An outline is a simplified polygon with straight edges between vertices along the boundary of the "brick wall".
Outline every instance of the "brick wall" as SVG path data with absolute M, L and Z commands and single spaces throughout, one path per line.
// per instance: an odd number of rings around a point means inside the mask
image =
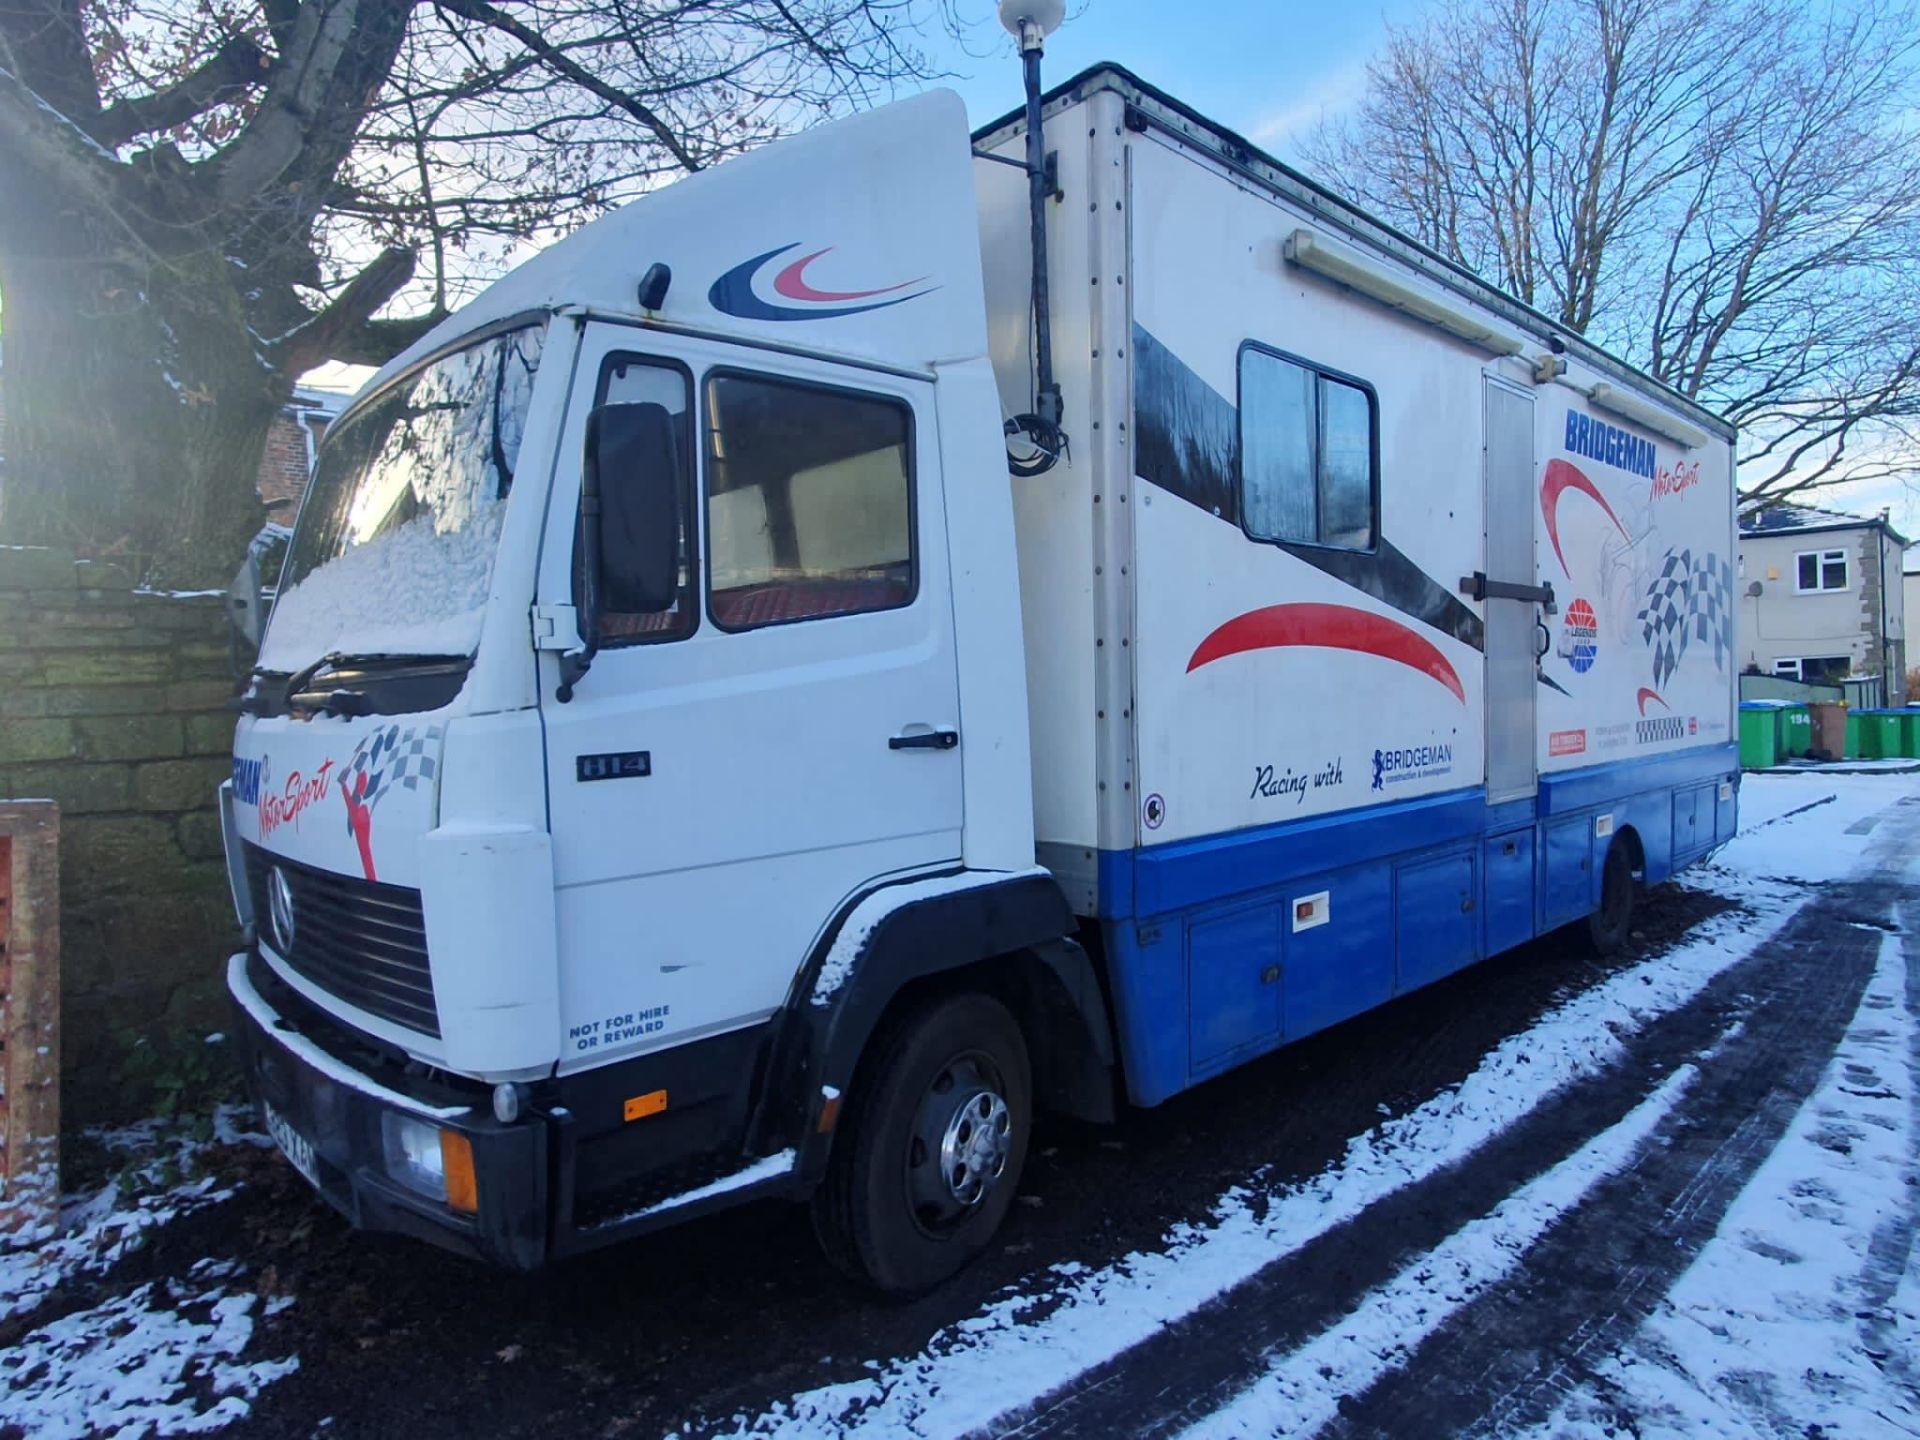
M 118 567 L 39 548 L 0 547 L 0 798 L 53 798 L 61 805 L 62 1007 L 63 1083 L 69 1120 L 114 1118 L 143 1109 L 149 1097 L 124 1089 L 125 1042 L 143 1038 L 157 1045 L 226 1025 L 221 974 L 235 931 L 221 848 L 214 789 L 228 773 L 235 719 L 226 702 L 233 692 L 223 602 L 215 596 L 175 597 L 136 592 Z
M 270 507 L 270 518 L 284 525 L 292 525 L 309 477 L 307 444 L 303 420 L 283 409 L 276 418 L 269 433 L 257 481 L 259 495 Z

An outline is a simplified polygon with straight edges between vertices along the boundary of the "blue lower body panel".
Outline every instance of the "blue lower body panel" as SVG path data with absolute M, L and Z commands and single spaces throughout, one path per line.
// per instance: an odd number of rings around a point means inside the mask
M 1147 1106 L 1284 1043 L 1306 1036 L 1590 913 L 1598 904 L 1606 854 L 1617 838 L 1630 845 L 1647 883 L 1657 883 L 1732 838 L 1737 820 L 1738 755 L 1731 745 L 1541 777 L 1536 799 L 1491 806 L 1477 789 L 1225 835 L 1100 855 L 1100 916 L 1130 1097 Z

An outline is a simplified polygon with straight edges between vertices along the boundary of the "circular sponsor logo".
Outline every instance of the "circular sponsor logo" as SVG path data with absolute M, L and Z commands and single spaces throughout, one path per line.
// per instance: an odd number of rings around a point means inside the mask
M 1162 796 L 1156 793 L 1147 796 L 1143 805 L 1143 820 L 1147 829 L 1158 829 L 1163 824 L 1166 812 L 1165 803 Z
M 1577 597 L 1568 607 L 1564 617 L 1561 652 L 1576 673 L 1585 673 L 1591 669 L 1597 656 L 1598 629 L 1595 613 L 1588 601 Z

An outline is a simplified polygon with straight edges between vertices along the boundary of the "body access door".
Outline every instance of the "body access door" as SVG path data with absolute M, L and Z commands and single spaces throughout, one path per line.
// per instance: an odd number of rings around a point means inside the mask
M 543 568 L 542 601 L 564 607 L 575 583 L 575 513 L 589 414 L 602 405 L 658 406 L 672 428 L 680 473 L 678 588 L 664 607 L 644 608 L 618 574 L 617 541 L 602 545 L 608 560 L 598 656 L 567 704 L 557 701 L 557 657 L 542 655 L 548 791 L 558 892 L 563 1066 L 576 1068 L 756 1022 L 780 1007 L 810 948 L 840 906 L 879 877 L 957 863 L 962 827 L 959 709 L 932 383 L 872 370 L 677 338 L 666 355 L 655 334 L 615 324 L 588 326 L 562 441 Z M 602 463 L 603 493 L 631 479 Z
M 1486 571 L 1480 582 L 1485 605 L 1485 644 L 1486 786 L 1490 804 L 1535 794 L 1536 673 L 1543 634 L 1542 608 L 1551 601 L 1538 583 L 1534 549 L 1533 402 L 1529 395 L 1490 377 L 1484 381 L 1484 465 L 1486 508 Z

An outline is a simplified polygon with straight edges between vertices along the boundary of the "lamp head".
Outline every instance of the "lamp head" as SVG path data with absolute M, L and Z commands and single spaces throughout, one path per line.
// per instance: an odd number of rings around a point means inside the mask
M 1040 48 L 1046 37 L 1059 27 L 1065 16 L 1065 0 L 1000 0 L 998 11 L 1002 26 L 1017 39 L 1023 52 Z

